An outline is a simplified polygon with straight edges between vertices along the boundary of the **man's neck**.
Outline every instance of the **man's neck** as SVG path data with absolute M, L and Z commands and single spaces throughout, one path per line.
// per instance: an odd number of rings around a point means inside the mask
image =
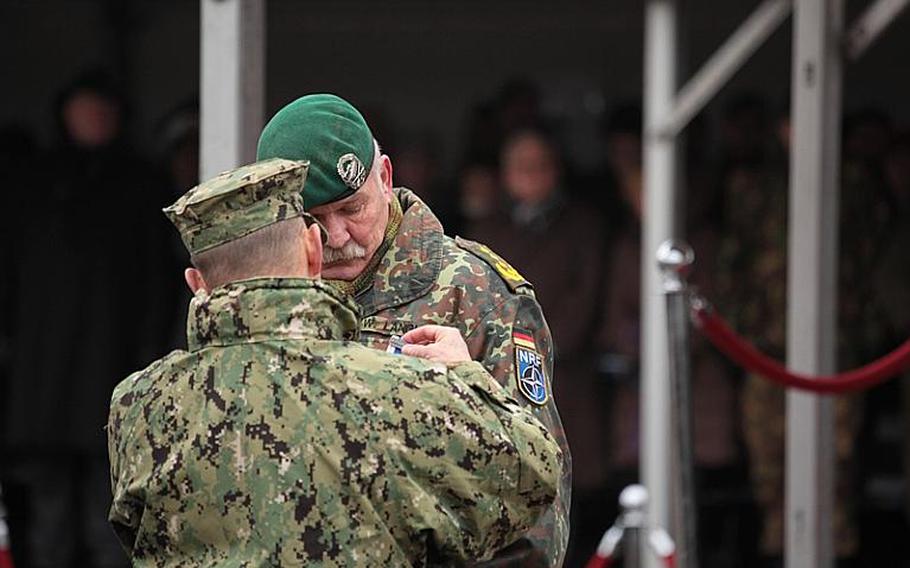
M 269 277 L 234 282 L 215 289 L 211 294 L 199 292 L 191 302 L 188 317 L 188 343 L 191 351 L 210 346 L 221 346 L 275 339 L 297 339 L 314 338 L 339 340 L 356 338 L 359 328 L 358 309 L 352 300 L 327 283 L 319 280 L 299 278 L 276 278 Z

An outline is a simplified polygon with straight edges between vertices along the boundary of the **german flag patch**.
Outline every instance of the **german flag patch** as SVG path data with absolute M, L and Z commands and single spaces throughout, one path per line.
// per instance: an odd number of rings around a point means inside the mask
M 517 386 L 522 395 L 534 404 L 543 405 L 549 400 L 549 394 L 543 359 L 536 347 L 533 335 L 527 332 L 519 330 L 513 330 L 512 337 L 515 348 L 515 367 Z

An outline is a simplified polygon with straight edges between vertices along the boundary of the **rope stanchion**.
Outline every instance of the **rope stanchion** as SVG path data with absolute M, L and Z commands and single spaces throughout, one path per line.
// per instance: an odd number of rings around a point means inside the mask
M 675 443 L 671 444 L 671 454 L 670 469 L 674 488 L 671 493 L 672 526 L 676 536 L 673 554 L 664 560 L 666 564 L 683 568 L 695 568 L 699 566 L 697 548 L 697 513 L 694 474 L 695 469 L 694 444 L 694 427 L 689 339 L 690 329 L 688 314 L 690 294 L 688 287 L 687 277 L 694 262 L 694 251 L 686 242 L 670 240 L 663 242 L 657 252 L 657 260 L 661 271 L 667 311 L 668 371 L 671 402 L 671 423 L 676 434 Z M 650 543 L 655 551 L 661 550 L 659 544 Z M 659 533 L 653 532 L 650 538 L 658 538 Z M 657 554 L 662 558 L 666 555 Z
M 10 547 L 8 527 L 6 523 L 6 512 L 2 498 L 2 488 L 0 488 L 0 568 L 14 568 L 12 555 Z
M 604 534 L 594 554 L 584 568 L 611 568 L 615 566 L 617 552 L 622 552 L 623 566 L 627 568 L 640 568 L 642 562 L 640 546 L 643 544 L 667 568 L 677 568 L 677 546 L 666 530 L 659 526 L 653 526 L 647 521 L 646 510 L 648 492 L 642 485 L 628 485 L 621 493 L 619 499 L 622 512 L 613 525 Z
M 833 394 L 863 390 L 876 385 L 900 373 L 910 367 L 910 339 L 889 354 L 871 363 L 857 369 L 835 375 L 825 376 L 811 376 L 791 372 L 778 362 L 762 353 L 738 336 L 724 320 L 703 300 L 696 298 L 692 306 L 693 319 L 700 330 L 718 349 L 743 368 L 784 386 L 825 394 Z

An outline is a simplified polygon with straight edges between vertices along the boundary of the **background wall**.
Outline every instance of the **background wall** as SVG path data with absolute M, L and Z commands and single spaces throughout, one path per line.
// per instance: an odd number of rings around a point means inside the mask
M 438 138 L 447 167 L 456 163 L 463 123 L 472 104 L 494 95 L 505 80 L 518 76 L 531 78 L 541 86 L 546 109 L 569 128 L 570 154 L 583 165 L 599 156 L 596 119 L 618 101 L 640 96 L 642 78 L 643 0 L 565 0 L 559 3 L 542 0 L 393 0 L 380 3 L 368 0 L 268 0 L 267 107 L 269 114 L 302 93 L 331 90 L 349 98 L 399 134 L 430 133 Z M 18 121 L 35 130 L 42 142 L 50 142 L 52 131 L 50 112 L 55 92 L 81 69 L 100 65 L 114 70 L 125 82 L 133 102 L 134 137 L 141 146 L 150 145 L 155 123 L 170 109 L 198 94 L 199 56 L 199 3 L 194 0 L 0 0 L 0 72 L 6 86 L 0 91 L 0 123 Z M 878 105 L 902 121 L 910 117 L 910 75 L 906 68 L 906 54 L 910 52 L 910 18 L 905 14 L 859 63 L 847 66 L 845 107 Z M 691 0 L 682 3 L 682 56 L 694 70 L 757 4 L 757 0 Z M 777 32 L 707 110 L 709 119 L 729 95 L 752 89 L 775 103 L 789 94 L 790 23 Z M 848 1 L 851 18 L 870 2 Z

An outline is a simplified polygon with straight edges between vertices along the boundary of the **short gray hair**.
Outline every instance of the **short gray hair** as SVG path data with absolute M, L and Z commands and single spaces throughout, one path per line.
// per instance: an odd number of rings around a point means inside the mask
M 297 276 L 295 272 L 303 261 L 304 249 L 303 236 L 307 227 L 302 217 L 296 217 L 269 225 L 243 237 L 191 256 L 191 262 L 202 274 L 208 286 L 214 288 L 233 281 L 266 276 Z

